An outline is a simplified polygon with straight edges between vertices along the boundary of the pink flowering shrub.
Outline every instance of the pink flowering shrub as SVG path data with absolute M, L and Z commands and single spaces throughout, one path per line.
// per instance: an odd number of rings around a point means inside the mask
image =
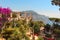
M 3 20 L 1 21 L 0 22 L 5 22 L 6 21 L 9 16 L 10 18 L 11 9 L 9 8 L 4 8 L 0 7 L 0 14 L 2 14 L 2 18 L 1 16 L 0 20 Z
M 0 13 L 4 15 L 7 15 L 11 13 L 11 10 L 8 8 L 4 8 L 0 7 Z

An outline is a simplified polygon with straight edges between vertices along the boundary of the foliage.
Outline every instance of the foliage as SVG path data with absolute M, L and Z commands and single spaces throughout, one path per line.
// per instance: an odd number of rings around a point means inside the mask
M 33 29 L 34 33 L 38 34 L 40 31 L 40 26 L 44 26 L 43 22 L 41 21 L 29 21 L 27 25 L 26 20 L 16 20 L 14 19 L 18 16 L 17 15 L 13 13 L 13 17 L 12 15 L 13 19 L 13 20 L 9 22 L 10 21 L 5 21 L 3 26 L 2 29 L 1 33 L 2 37 L 3 37 L 7 40 L 21 40 L 25 39 L 26 40 L 30 40 L 29 36 L 26 34 L 27 32 L 31 31 L 31 33 Z M 8 18 L 8 16 L 11 12 L 11 10 L 7 8 L 0 8 L 0 12 L 2 15 L 3 20 L 4 19 Z
M 60 18 L 48 18 L 51 20 L 56 22 L 60 22 Z
M 40 36 L 39 36 L 37 40 L 44 40 L 44 38 Z
M 55 32 L 53 33 L 60 34 L 60 29 L 55 28 L 54 31 Z
M 13 18 L 16 18 L 17 16 L 14 12 L 12 15 Z
M 34 31 L 35 34 L 39 34 L 40 30 L 40 26 L 39 26 L 38 22 L 34 22 L 34 27 L 33 25 Z
M 6 22 L 8 17 L 10 17 L 11 9 L 9 8 L 4 8 L 0 7 L 0 17 L 1 15 L 0 20 L 2 21 L 0 21 L 2 24 L 0 25 L 2 25 Z
M 51 34 L 47 34 L 45 35 L 47 38 L 51 38 Z
M 3 37 L 7 40 L 22 40 L 20 39 L 30 40 L 28 35 L 26 33 L 30 30 L 28 29 L 34 30 L 34 33 L 39 34 L 40 30 L 40 23 L 42 22 L 34 22 L 32 21 L 27 24 L 25 20 L 17 20 L 15 21 L 14 22 L 15 23 L 13 28 L 13 22 L 14 21 L 8 22 L 6 22 L 4 26 L 6 27 L 2 30 L 1 34 L 2 32 L 2 37 Z M 32 25 L 29 25 L 30 24 Z
M 18 21 L 14 21 L 16 25 L 17 26 L 12 27 L 13 23 L 11 22 L 7 22 L 5 23 L 5 27 L 2 31 L 1 33 L 2 37 L 3 37 L 7 40 L 21 40 L 22 39 L 29 40 L 29 38 L 26 34 L 26 33 L 29 29 L 29 26 L 26 24 L 21 24 L 23 23 L 22 19 L 21 22 L 19 19 Z
M 51 3 L 52 1 L 52 5 L 55 5 L 58 6 L 56 5 L 60 6 L 60 0 L 52 0 Z
M 45 25 L 45 30 L 48 31 L 50 30 L 50 25 L 48 24 Z

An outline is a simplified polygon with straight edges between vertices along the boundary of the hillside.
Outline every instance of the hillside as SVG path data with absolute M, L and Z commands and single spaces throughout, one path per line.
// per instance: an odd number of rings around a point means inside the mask
M 45 23 L 43 24 L 48 24 L 52 25 L 52 23 L 47 16 L 41 15 L 35 12 L 35 11 L 30 10 L 28 11 L 23 11 L 22 14 L 24 14 L 26 12 L 29 17 L 30 13 L 32 13 L 33 19 L 33 21 L 43 21 Z

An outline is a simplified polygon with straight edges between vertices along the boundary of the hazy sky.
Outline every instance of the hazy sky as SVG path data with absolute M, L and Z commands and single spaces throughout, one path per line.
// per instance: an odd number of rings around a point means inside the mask
M 0 0 L 0 6 L 4 7 L 8 7 L 13 10 L 18 11 L 19 11 L 32 10 L 37 12 L 37 13 L 51 17 L 56 17 L 60 18 L 60 15 L 59 8 L 60 7 L 51 5 L 51 0 Z

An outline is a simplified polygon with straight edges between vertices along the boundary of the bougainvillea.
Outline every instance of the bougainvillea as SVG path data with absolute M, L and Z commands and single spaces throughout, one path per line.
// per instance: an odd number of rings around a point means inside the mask
M 0 14 L 2 14 L 2 17 L 0 17 L 0 23 L 2 23 L 6 21 L 9 16 L 10 18 L 11 9 L 9 8 L 4 8 L 0 7 Z M 1 22 L 1 20 L 2 20 L 2 21 Z
M 0 13 L 5 15 L 6 14 L 10 14 L 11 13 L 11 9 L 9 8 L 4 8 L 0 7 Z
M 2 10 L 2 9 L 0 6 L 0 14 Z
M 2 11 L 3 14 L 10 14 L 11 10 L 8 8 L 3 8 Z

